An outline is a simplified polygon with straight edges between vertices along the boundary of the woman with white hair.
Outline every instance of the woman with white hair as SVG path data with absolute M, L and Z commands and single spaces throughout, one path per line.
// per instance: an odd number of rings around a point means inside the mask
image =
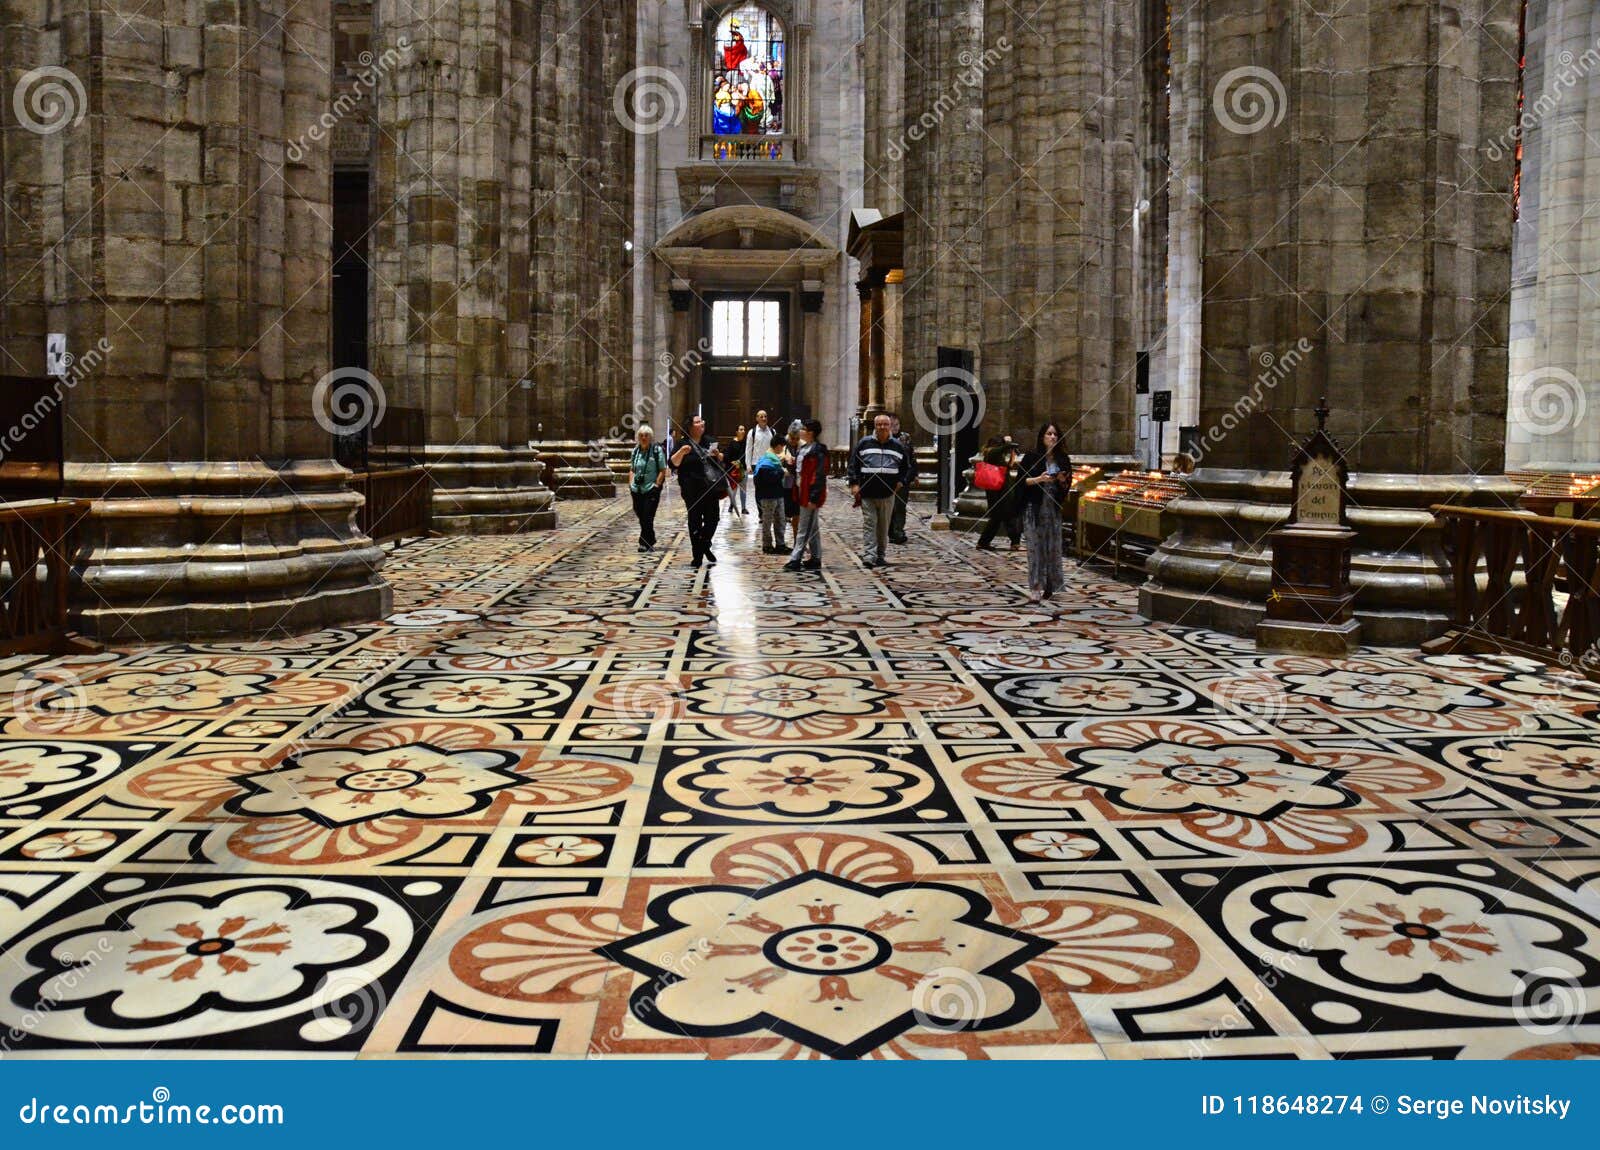
M 631 455 L 630 466 L 631 475 L 629 488 L 634 510 L 640 529 L 638 549 L 641 553 L 653 550 L 656 544 L 654 523 L 668 469 L 666 457 L 661 447 L 654 444 L 653 430 L 648 424 L 642 424 L 637 431 L 636 444 Z

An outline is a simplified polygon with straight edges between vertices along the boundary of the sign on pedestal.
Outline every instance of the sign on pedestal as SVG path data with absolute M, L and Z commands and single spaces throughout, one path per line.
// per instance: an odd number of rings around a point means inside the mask
M 1356 532 L 1348 526 L 1347 499 L 1349 472 L 1342 451 L 1326 431 L 1326 400 L 1316 409 L 1318 428 L 1297 450 L 1291 464 L 1293 489 L 1291 522 L 1268 535 L 1273 550 L 1272 585 L 1264 619 L 1257 626 L 1257 647 L 1264 651 L 1341 656 L 1353 653 L 1360 645 L 1360 623 L 1353 618 L 1354 593 L 1350 580 L 1350 554 Z

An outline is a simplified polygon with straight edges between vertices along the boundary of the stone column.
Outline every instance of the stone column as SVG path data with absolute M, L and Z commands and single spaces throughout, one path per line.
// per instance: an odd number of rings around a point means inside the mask
M 1507 445 L 1507 466 L 1548 470 L 1600 472 L 1600 259 L 1600 122 L 1600 9 L 1586 0 L 1537 0 L 1528 7 L 1521 141 L 1523 148 L 1521 212 L 1517 230 Z M 1493 146 L 1504 154 L 1516 146 L 1509 134 Z
M 904 127 L 898 150 L 903 152 L 904 278 L 901 300 L 903 394 L 911 394 L 917 380 L 936 369 L 939 345 L 979 350 L 983 310 L 980 272 L 984 214 L 984 133 L 983 0 L 905 0 Z
M 1205 128 L 1212 109 L 1204 88 L 1203 27 L 1197 20 L 1182 22 L 1183 35 L 1173 39 L 1168 98 L 1169 107 L 1166 246 L 1166 309 L 1164 343 L 1160 373 L 1163 385 L 1173 393 L 1173 428 L 1199 425 L 1201 348 L 1200 339 L 1202 258 L 1207 217 L 1205 201 Z M 1175 430 L 1168 444 L 1177 447 Z M 1153 363 L 1152 380 L 1159 374 Z
M 542 147 L 536 170 L 532 273 L 535 286 L 532 356 L 534 422 L 544 427 L 536 445 L 551 467 L 551 485 L 562 498 L 600 498 L 615 495 L 612 475 L 605 461 L 605 444 L 623 415 L 629 377 L 625 357 L 617 352 L 632 339 L 607 347 L 631 318 L 629 274 L 622 243 L 632 193 L 631 146 L 613 108 L 613 92 L 636 52 L 634 36 L 620 36 L 615 5 L 595 5 L 585 0 L 549 0 L 538 5 L 542 24 L 536 70 L 536 114 Z
M 693 413 L 693 397 L 697 392 L 695 374 L 698 369 L 698 357 L 692 358 L 694 290 L 688 281 L 672 280 L 669 295 L 672 310 L 671 325 L 672 362 L 668 367 L 671 390 L 670 409 L 671 420 L 678 438 L 682 439 L 682 429 L 688 429 Z M 665 437 L 665 429 L 657 427 L 658 434 Z
M 857 337 L 858 379 L 858 417 L 863 416 L 871 404 L 871 382 L 873 369 L 872 352 L 872 335 L 874 327 L 873 305 L 874 292 L 869 278 L 855 284 L 859 301 L 859 325 Z
M 800 396 L 811 418 L 822 418 L 821 408 L 825 368 L 824 357 L 825 353 L 821 337 L 825 297 L 823 280 L 805 280 L 802 285 L 801 301 L 803 316 L 801 336 L 802 340 L 801 358 L 803 375 Z M 786 426 L 779 431 L 788 431 Z
M 1001 417 L 998 430 L 1030 430 L 1050 416 L 1063 421 L 1074 454 L 1125 454 L 1133 447 L 1136 363 L 1133 321 L 1136 310 L 1133 225 L 1138 171 L 1135 131 L 1142 81 L 1138 50 L 1139 6 L 1132 0 L 1115 0 L 1089 5 L 1050 4 L 1026 14 L 1003 0 L 988 0 L 984 30 L 984 208 L 981 260 L 984 284 L 982 370 L 990 411 Z
M 1204 129 L 1206 227 L 1203 232 L 1201 423 L 1206 446 L 1190 498 L 1173 507 L 1181 526 L 1151 561 L 1140 607 L 1155 617 L 1251 634 L 1270 588 L 1270 553 L 1264 536 L 1288 516 L 1290 451 L 1314 427 L 1313 409 L 1324 394 L 1334 414 L 1329 426 L 1350 457 L 1356 612 L 1367 641 L 1410 645 L 1441 631 L 1450 611 L 1442 542 L 1428 505 L 1444 501 L 1498 505 L 1515 500 L 1516 488 L 1493 476 L 1502 469 L 1508 316 L 1511 158 L 1492 159 L 1488 144 L 1512 123 L 1517 46 L 1517 0 L 1477 0 L 1454 7 L 1366 2 L 1323 16 L 1258 0 L 1215 0 L 1184 11 L 1177 37 L 1203 36 L 1203 86 L 1212 110 Z
M 374 209 L 374 373 L 383 387 L 425 411 L 427 442 L 423 455 L 434 485 L 434 527 L 446 533 L 507 533 L 555 525 L 551 494 L 539 479 L 542 466 L 511 419 L 522 403 L 518 377 L 511 374 L 510 333 L 526 324 L 527 291 L 513 265 L 524 220 L 508 217 L 507 204 L 526 202 L 515 182 L 527 177 L 532 92 L 523 45 L 538 35 L 529 0 L 470 0 L 440 7 L 420 0 L 378 0 L 375 41 L 400 53 L 399 65 L 385 72 L 379 88 Z
M 868 384 L 868 401 L 864 417 L 869 420 L 885 410 L 885 366 L 886 362 L 885 331 L 886 316 L 885 275 L 876 271 L 869 279 L 871 298 L 871 323 L 869 339 L 870 373 Z
M 864 94 L 863 136 L 864 170 L 863 204 L 887 217 L 902 210 L 905 154 L 906 8 L 907 0 L 863 0 L 864 33 L 860 49 Z
M 130 0 L 63 8 L 34 0 L 5 0 L 0 5 L 0 64 L 8 106 L 4 136 L 3 288 L 0 331 L 7 370 L 42 374 L 43 333 L 62 330 L 79 359 L 65 394 L 65 493 L 90 504 L 74 558 L 72 625 L 104 641 L 268 635 L 377 618 L 390 608 L 380 551 L 353 526 L 358 503 L 318 421 L 311 397 L 329 367 L 331 163 L 328 140 L 307 138 L 313 116 L 328 111 L 332 56 L 329 0 L 146 10 Z M 12 95 L 30 109 L 31 124 L 13 119 Z M 54 99 L 28 103 L 41 84 L 55 86 Z

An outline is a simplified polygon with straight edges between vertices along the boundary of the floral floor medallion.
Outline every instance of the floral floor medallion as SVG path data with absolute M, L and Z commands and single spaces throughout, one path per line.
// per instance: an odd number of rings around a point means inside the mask
M 600 953 L 649 977 L 632 995 L 633 1013 L 656 1027 L 687 1035 L 716 1036 L 768 1030 L 835 1057 L 856 1057 L 918 1025 L 937 1030 L 992 1029 L 1025 1019 L 1039 1007 L 1038 991 L 1015 968 L 1052 947 L 1051 941 L 993 924 L 987 901 L 967 889 L 920 883 L 868 887 L 819 872 L 807 872 L 755 892 L 736 887 L 699 887 L 663 896 L 648 907 L 653 929 L 598 948 Z

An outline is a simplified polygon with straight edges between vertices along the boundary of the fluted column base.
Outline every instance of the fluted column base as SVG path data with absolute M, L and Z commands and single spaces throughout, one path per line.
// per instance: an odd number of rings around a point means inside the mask
M 546 465 L 533 449 L 474 445 L 431 446 L 424 448 L 423 461 L 433 482 L 433 530 L 445 535 L 510 534 L 554 528 L 557 524 L 553 492 L 541 481 Z
M 548 464 L 547 483 L 563 499 L 610 499 L 616 496 L 616 481 L 604 455 L 596 459 L 590 443 L 574 441 L 553 441 L 534 444 L 541 458 Z
M 331 460 L 305 460 L 274 468 L 258 461 L 66 464 L 65 496 L 90 502 L 74 541 L 69 623 L 74 630 L 107 643 L 230 637 L 265 638 L 379 619 L 391 612 L 392 591 L 380 575 L 385 553 L 354 526 L 361 496 L 348 487 L 349 472 Z
M 1180 526 L 1147 561 L 1149 580 L 1140 590 L 1140 613 L 1150 618 L 1253 638 L 1271 590 L 1271 547 L 1266 536 L 1290 518 L 1291 479 L 1287 472 L 1202 469 L 1189 478 L 1190 494 L 1169 507 Z M 1357 534 L 1352 553 L 1351 581 L 1356 594 L 1354 610 L 1365 643 L 1413 647 L 1446 631 L 1452 615 L 1453 593 L 1442 530 L 1428 508 L 1436 503 L 1495 508 L 1515 508 L 1521 490 L 1502 476 L 1367 474 L 1351 475 L 1349 519 Z

